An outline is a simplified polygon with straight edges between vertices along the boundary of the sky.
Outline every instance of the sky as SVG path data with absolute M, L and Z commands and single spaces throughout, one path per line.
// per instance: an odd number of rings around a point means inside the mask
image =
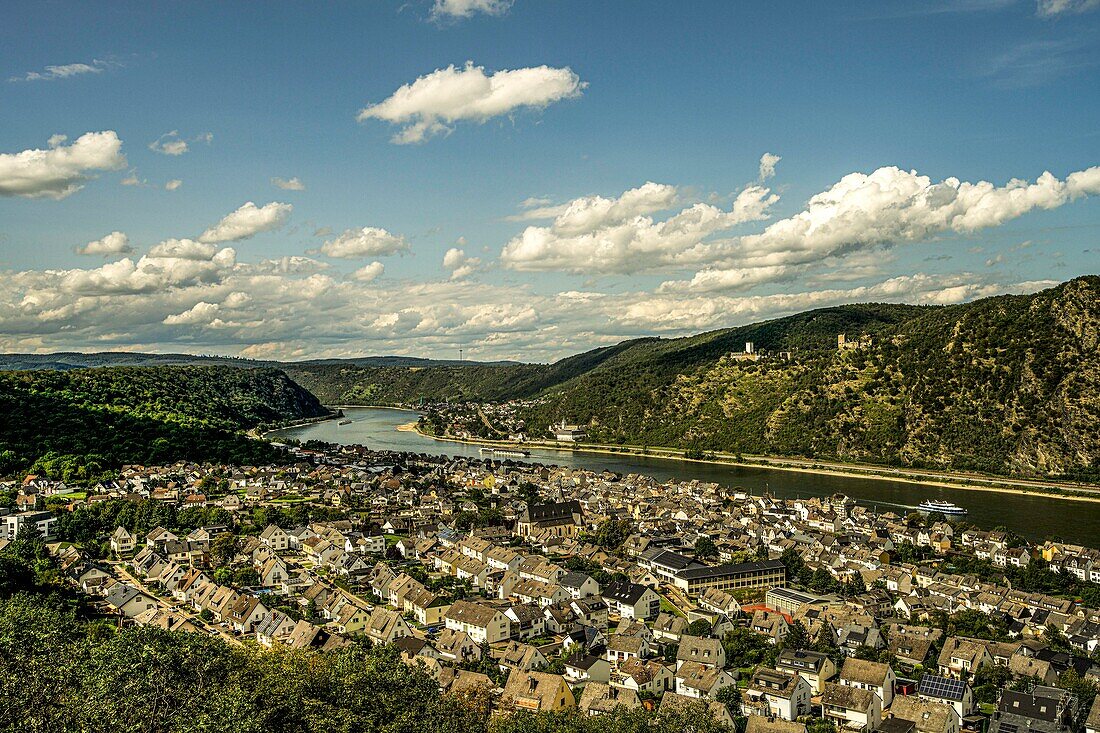
M 958 303 L 994 294 L 1034 292 L 1100 267 L 1100 0 L 947 0 L 799 3 L 518 0 L 379 0 L 333 3 L 7 2 L 0 30 L 0 352 L 137 350 L 290 359 L 398 354 L 428 357 L 546 361 L 639 336 L 676 337 L 849 302 Z

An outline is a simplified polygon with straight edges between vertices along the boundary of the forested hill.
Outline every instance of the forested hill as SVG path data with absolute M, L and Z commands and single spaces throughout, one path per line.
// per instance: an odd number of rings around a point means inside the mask
M 165 366 L 161 367 L 117 367 L 73 370 L 0 372 L 0 476 L 28 470 L 69 481 L 94 480 L 123 464 L 167 462 L 181 459 L 243 463 L 272 460 L 275 454 L 268 444 L 245 437 L 241 432 L 252 427 L 323 415 L 327 412 L 320 402 L 279 370 L 220 367 Z
M 542 437 L 548 425 L 561 419 L 588 425 L 592 441 L 817 458 L 1019 475 L 1100 479 L 1100 278 L 1091 275 L 1033 295 L 996 297 L 947 307 L 864 304 L 821 309 L 781 319 L 679 339 L 639 339 L 577 355 L 549 365 L 398 367 L 363 368 L 345 365 L 286 365 L 289 375 L 328 403 L 395 404 L 443 400 L 502 400 L 539 397 L 543 403 L 526 411 L 532 436 Z M 755 362 L 740 356 L 748 340 L 764 355 Z M 864 339 L 858 348 L 837 349 L 837 335 L 843 333 L 849 341 Z

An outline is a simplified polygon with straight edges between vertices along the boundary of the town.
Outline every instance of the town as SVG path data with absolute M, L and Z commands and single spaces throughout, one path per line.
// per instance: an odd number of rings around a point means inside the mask
M 362 446 L 289 445 L 286 465 L 243 467 L 191 464 L 124 467 L 118 479 L 81 490 L 34 476 L 0 487 L 9 509 L 0 509 L 0 548 L 23 537 L 46 542 L 68 581 L 118 625 L 149 625 L 223 638 L 228 644 L 330 650 L 353 644 L 394 645 L 407 663 L 427 670 L 445 694 L 481 691 L 497 714 L 571 709 L 597 716 L 621 707 L 660 710 L 703 704 L 718 721 L 754 733 L 818 733 L 835 730 L 932 733 L 1079 733 L 1100 731 L 1100 550 L 1052 541 L 1029 543 L 1006 532 L 973 527 L 941 516 L 874 511 L 843 497 L 783 500 L 696 481 L 670 481 L 514 462 L 371 451 Z

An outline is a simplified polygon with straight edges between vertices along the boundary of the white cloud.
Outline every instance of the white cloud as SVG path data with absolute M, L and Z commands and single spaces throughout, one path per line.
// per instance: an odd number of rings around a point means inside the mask
M 969 234 L 1000 225 L 1036 209 L 1054 209 L 1078 197 L 1100 193 L 1100 166 L 1072 173 L 1063 182 L 1047 171 L 1032 183 L 1015 178 L 1003 187 L 987 182 L 968 183 L 952 177 L 934 184 L 929 177 L 892 167 L 882 167 L 870 174 L 850 173 L 827 190 L 812 197 L 803 211 L 769 225 L 762 233 L 739 237 L 717 250 L 714 265 L 697 273 L 690 281 L 664 283 L 662 290 L 714 291 L 743 288 L 760 283 L 795 277 L 816 263 L 870 249 L 926 239 L 943 234 Z
M 1037 0 L 1037 11 L 1039 16 L 1048 18 L 1066 15 L 1082 13 L 1100 8 L 1100 0 Z
M 431 12 L 431 17 L 437 19 L 458 19 L 467 18 L 475 14 L 480 13 L 491 15 L 501 15 L 507 12 L 515 0 L 435 0 Z
M 125 177 L 120 180 L 120 184 L 124 186 L 141 187 L 146 185 L 146 181 L 138 177 L 136 169 L 131 169 Z
M 766 218 L 768 209 L 779 198 L 763 186 L 749 186 L 738 195 L 728 212 L 708 204 L 697 203 L 662 221 L 655 221 L 652 214 L 669 209 L 678 202 L 680 192 L 673 186 L 649 182 L 638 188 L 626 191 L 617 200 L 599 196 L 583 197 L 570 202 L 549 226 L 531 226 L 505 246 L 501 258 L 507 268 L 528 271 L 563 271 L 577 273 L 631 273 L 704 261 L 713 258 L 712 248 L 704 241 L 712 235 L 744 223 Z
M 780 156 L 769 153 L 764 153 L 760 159 L 759 166 L 759 178 L 760 182 L 764 182 L 775 175 L 776 164 L 781 160 Z
M 171 179 L 165 183 L 165 189 L 168 191 L 174 191 L 181 187 L 183 183 L 181 179 Z
M 148 257 L 159 258 L 174 258 L 194 260 L 209 260 L 217 253 L 218 249 L 214 244 L 203 243 L 188 239 L 167 239 L 151 248 Z
M 63 145 L 64 137 L 55 136 L 50 139 L 53 144 L 49 149 L 31 149 L 12 154 L 0 153 L 0 196 L 40 197 L 62 199 L 81 189 L 88 179 L 90 171 L 119 169 L 127 164 L 121 152 L 121 141 L 114 131 L 87 132 L 68 146 Z
M 366 283 L 374 281 L 384 273 L 384 266 L 381 262 L 375 261 L 358 269 L 351 273 L 349 277 L 353 280 Z
M 30 71 L 21 76 L 15 76 L 9 77 L 8 82 L 46 81 L 69 78 L 82 75 L 100 73 L 113 64 L 104 60 L 95 59 L 90 63 L 74 63 L 59 65 L 48 65 L 41 71 Z
M 119 231 L 114 231 L 109 234 L 97 240 L 92 241 L 76 249 L 77 253 L 83 255 L 99 255 L 103 256 L 129 253 L 134 250 L 130 245 L 127 235 Z
M 443 267 L 451 272 L 451 278 L 455 280 L 461 280 L 466 278 L 477 270 L 481 264 L 481 259 L 467 256 L 464 250 L 456 247 L 451 247 L 445 254 L 443 260 Z
M 363 108 L 358 115 L 358 121 L 376 119 L 403 126 L 391 140 L 397 144 L 420 143 L 435 135 L 452 132 L 454 123 L 461 121 L 484 122 L 494 117 L 508 114 L 523 108 L 542 109 L 555 102 L 579 96 L 586 85 L 571 69 L 543 66 L 500 71 L 487 75 L 484 68 L 468 62 L 465 67 L 457 68 L 453 65 L 437 70 L 401 87 L 385 101 Z
M 189 309 L 181 313 L 169 315 L 163 319 L 163 323 L 167 325 L 200 325 L 209 324 L 217 315 L 220 310 L 219 304 L 200 301 Z
M 260 207 L 249 201 L 204 232 L 198 239 L 202 242 L 215 243 L 240 240 L 249 238 L 259 233 L 274 230 L 284 226 L 294 207 L 287 203 L 273 202 Z
M 384 229 L 373 227 L 363 227 L 359 229 L 348 229 L 334 239 L 325 242 L 320 249 L 322 254 L 336 258 L 357 258 L 362 257 L 392 255 L 409 249 L 409 243 L 403 236 L 392 234 Z
M 280 177 L 273 177 L 271 180 L 272 185 L 280 189 L 284 190 L 301 191 L 305 190 L 305 186 L 298 177 L 293 177 L 289 179 L 284 179 Z
M 190 151 L 190 143 L 197 142 L 204 142 L 208 144 L 213 140 L 213 134 L 209 132 L 204 133 L 188 140 L 181 137 L 178 130 L 173 130 L 162 135 L 148 145 L 150 150 L 169 156 L 180 156 Z

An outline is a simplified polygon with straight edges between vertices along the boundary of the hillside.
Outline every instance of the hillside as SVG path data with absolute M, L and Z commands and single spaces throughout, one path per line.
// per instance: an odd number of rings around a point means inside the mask
M 548 401 L 528 415 L 537 429 L 561 418 L 589 424 L 592 440 L 775 455 L 785 455 L 1007 474 L 1097 478 L 1100 455 L 1100 278 L 1090 276 L 1029 296 L 1003 296 L 950 307 L 911 309 L 875 305 L 817 311 L 756 326 L 652 346 L 633 356 L 627 354 L 545 392 Z M 795 349 L 791 357 L 741 361 L 732 355 L 743 339 L 773 353 Z M 835 334 L 871 337 L 861 348 L 837 350 Z M 861 326 L 852 323 L 857 312 L 867 316 Z
M 70 481 L 93 480 L 126 463 L 152 463 L 183 459 L 250 463 L 274 458 L 273 448 L 262 442 L 246 438 L 240 431 L 262 424 L 274 424 L 327 413 L 316 398 L 276 369 L 166 366 L 162 367 L 116 367 L 80 370 L 0 372 L 0 475 L 29 470 Z
M 423 368 L 286 365 L 289 374 L 327 402 L 370 404 L 411 404 L 443 400 L 495 401 L 541 397 L 541 404 L 526 411 L 531 435 L 540 436 L 559 419 L 587 424 L 591 441 L 803 457 L 1028 476 L 1052 476 L 1097 480 L 1100 471 L 1100 277 L 1084 277 L 1033 295 L 996 297 L 948 307 L 865 304 L 822 309 L 757 324 L 677 339 L 639 339 L 573 356 L 550 365 L 446 366 Z M 766 356 L 756 362 L 737 357 L 749 340 Z M 859 348 L 837 349 L 837 334 L 864 341 Z

